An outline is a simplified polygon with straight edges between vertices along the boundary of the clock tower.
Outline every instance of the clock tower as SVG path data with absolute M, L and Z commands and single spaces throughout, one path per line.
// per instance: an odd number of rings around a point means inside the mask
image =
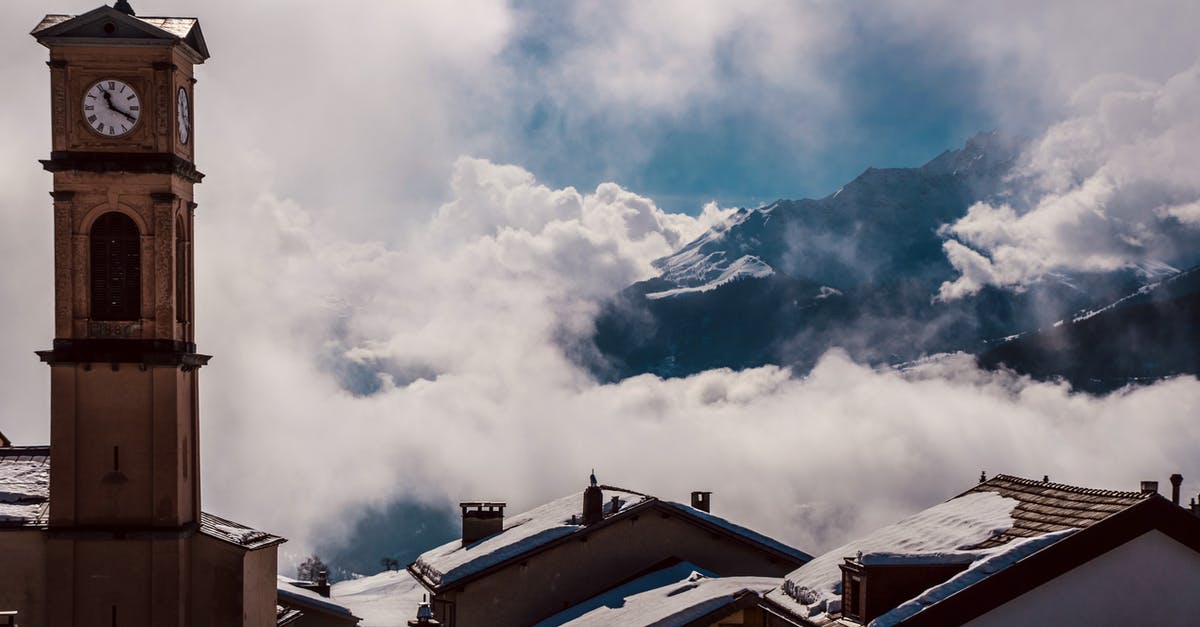
M 200 487 L 198 467 L 198 369 L 210 359 L 196 352 L 193 323 L 193 186 L 204 178 L 194 165 L 195 132 L 192 123 L 193 68 L 209 57 L 197 19 L 137 16 L 126 0 L 77 16 L 47 15 L 31 34 L 49 50 L 52 150 L 42 166 L 53 174 L 55 336 L 52 349 L 37 353 L 51 369 L 51 454 L 46 576 L 48 625 L 190 625 L 191 541 L 200 525 Z

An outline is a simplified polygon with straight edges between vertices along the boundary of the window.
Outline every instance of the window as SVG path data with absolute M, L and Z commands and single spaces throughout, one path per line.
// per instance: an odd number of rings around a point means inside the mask
M 140 235 L 136 224 L 126 215 L 116 212 L 110 212 L 101 216 L 92 227 L 90 239 L 91 267 L 91 318 L 95 320 L 136 320 L 140 318 L 141 267 L 140 262 Z

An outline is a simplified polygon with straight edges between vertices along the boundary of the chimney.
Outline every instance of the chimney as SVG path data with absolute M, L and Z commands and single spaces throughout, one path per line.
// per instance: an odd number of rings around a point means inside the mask
M 618 512 L 620 508 L 620 501 L 618 496 L 615 495 L 611 497 L 610 512 L 609 510 L 610 515 Z
M 317 572 L 317 585 L 312 589 L 317 593 L 326 598 L 330 597 L 330 585 L 328 579 L 328 574 L 327 570 L 323 569 Z
M 691 506 L 695 509 L 705 512 L 710 512 L 712 491 L 693 491 L 691 494 Z
M 1141 481 L 1141 490 L 1140 490 L 1142 494 L 1158 494 L 1158 481 L 1143 480 L 1145 481 Z
M 414 627 L 427 626 L 434 627 L 442 624 L 434 618 L 434 614 L 430 605 L 424 596 L 418 608 L 416 619 L 407 621 L 408 627 Z
M 461 502 L 460 506 L 462 513 L 462 546 L 467 546 L 503 530 L 503 513 L 506 503 L 500 502 Z
M 1175 473 L 1170 476 L 1170 481 L 1172 485 L 1172 501 L 1176 506 L 1180 505 L 1180 494 L 1183 478 L 1181 474 Z
M 582 521 L 584 525 L 590 525 L 600 521 L 603 517 L 603 494 L 597 483 L 593 468 L 590 478 L 590 485 L 584 490 Z

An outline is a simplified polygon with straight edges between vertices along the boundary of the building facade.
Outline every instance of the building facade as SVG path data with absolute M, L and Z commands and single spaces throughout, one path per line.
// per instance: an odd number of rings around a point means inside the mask
M 193 124 L 194 67 L 210 56 L 196 18 L 137 16 L 125 0 L 77 16 L 47 15 L 31 33 L 49 52 L 52 146 L 43 168 L 53 173 L 54 337 L 52 349 L 37 353 L 51 373 L 51 445 L 0 453 L 0 489 L 20 483 L 14 515 L 0 518 L 0 571 L 23 575 L 0 579 L 0 609 L 17 609 L 19 625 L 169 626 L 174 625 L 275 625 L 276 547 L 283 539 L 202 512 L 200 499 L 198 372 L 210 359 L 195 350 L 192 248 L 195 186 L 203 177 L 194 164 L 196 134 Z

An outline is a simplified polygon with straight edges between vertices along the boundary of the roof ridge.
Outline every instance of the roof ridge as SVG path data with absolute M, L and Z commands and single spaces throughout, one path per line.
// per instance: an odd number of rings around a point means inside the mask
M 981 486 L 1000 481 L 1008 481 L 1022 485 L 1033 487 L 1047 487 L 1069 492 L 1087 495 L 1142 499 L 1148 498 L 1148 494 L 1140 492 L 1111 490 L 1092 488 L 1088 488 L 1067 484 L 1044 481 L 1005 474 L 998 474 L 990 479 L 979 484 Z

